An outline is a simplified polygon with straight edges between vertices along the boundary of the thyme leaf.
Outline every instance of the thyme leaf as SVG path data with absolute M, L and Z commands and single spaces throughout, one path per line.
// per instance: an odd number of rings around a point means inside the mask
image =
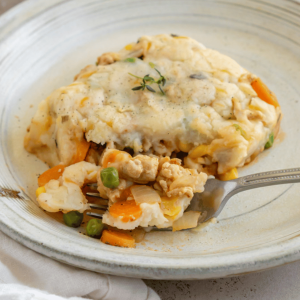
M 158 85 L 162 84 L 164 86 L 166 82 L 166 78 L 163 76 L 162 76 L 160 72 L 155 68 L 155 69 L 160 76 L 160 77 L 156 82 Z
M 197 74 L 193 74 L 189 76 L 191 79 L 196 79 L 200 80 L 208 78 L 204 75 L 205 74 L 199 73 Z
M 131 89 L 135 91 L 137 90 L 140 90 L 144 87 L 142 86 L 138 86 Z
M 143 77 L 143 78 L 130 73 L 128 73 L 129 75 L 142 80 L 142 81 L 139 86 L 132 88 L 133 91 L 143 90 L 144 91 L 146 89 L 151 92 L 157 92 L 149 85 L 152 85 L 154 83 L 156 83 L 158 85 L 159 89 L 164 96 L 165 94 L 165 93 L 162 88 L 161 85 L 164 86 L 166 83 L 166 78 L 155 68 L 154 68 L 160 77 L 156 80 L 148 74 Z M 150 63 L 148 64 L 152 67 L 150 64 Z M 154 63 L 153 66 L 154 67 Z
M 152 82 L 149 84 L 151 84 L 156 81 L 151 77 L 148 75 L 150 74 L 146 75 L 145 75 L 143 79 L 144 80 L 147 82 L 147 81 Z
M 162 94 L 165 95 L 165 93 L 159 84 L 158 86 Z
M 155 92 L 154 93 L 156 92 L 151 86 L 147 85 L 146 84 L 146 88 L 151 92 Z
M 152 68 L 155 68 L 155 64 L 151 62 L 149 62 L 149 66 Z

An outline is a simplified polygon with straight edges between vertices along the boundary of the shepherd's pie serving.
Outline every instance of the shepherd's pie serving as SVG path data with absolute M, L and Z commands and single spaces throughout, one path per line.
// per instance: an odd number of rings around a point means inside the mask
M 25 137 L 25 148 L 48 164 L 52 168 L 40 176 L 36 199 L 41 207 L 50 212 L 63 211 L 67 225 L 74 218 L 79 218 L 84 211 L 90 208 L 82 189 L 88 183 L 95 183 L 102 198 L 109 199 L 109 207 L 103 217 L 103 223 L 119 229 L 131 230 L 137 227 L 155 226 L 160 228 L 171 227 L 175 230 L 196 227 L 200 212 L 185 212 L 195 192 L 202 192 L 208 175 L 212 175 L 222 180 L 229 180 L 237 177 L 237 168 L 245 165 L 266 148 L 271 147 L 280 125 L 281 111 L 275 96 L 259 78 L 242 67 L 232 59 L 214 50 L 208 49 L 191 38 L 166 34 L 154 36 L 143 36 L 135 43 L 128 44 L 122 51 L 105 53 L 99 57 L 96 64 L 85 67 L 76 77 L 72 84 L 55 90 L 50 96 L 41 102 Z M 126 233 L 113 230 L 110 226 L 102 235 L 102 241 L 122 246 L 133 245 L 120 242 Z M 91 220 L 95 226 L 101 223 Z

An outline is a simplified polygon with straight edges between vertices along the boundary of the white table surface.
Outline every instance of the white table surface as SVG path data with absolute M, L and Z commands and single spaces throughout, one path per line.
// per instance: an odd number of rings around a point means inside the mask
M 300 262 L 294 263 L 266 271 L 237 277 L 197 281 L 163 281 L 145 280 L 146 284 L 154 289 L 160 295 L 163 300 L 186 300 L 190 299 L 209 300 L 238 300 L 242 299 L 273 300 L 289 300 L 300 299 Z
M 236 277 L 197 281 L 165 281 L 145 280 L 146 284 L 153 288 L 160 296 L 164 300 L 186 300 L 190 299 L 217 300 L 233 300 L 246 299 L 269 300 L 280 300 L 287 299 L 289 300 L 300 299 L 300 262 L 296 262 L 291 264 L 262 272 Z M 24 0 L 0 0 L 0 14 L 17 4 Z M 42 0 L 45 1 L 52 1 L 50 0 Z

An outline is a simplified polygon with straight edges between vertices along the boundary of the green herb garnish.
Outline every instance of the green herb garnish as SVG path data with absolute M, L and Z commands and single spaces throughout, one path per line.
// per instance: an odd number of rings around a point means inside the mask
M 235 130 L 239 131 L 242 136 L 246 139 L 247 139 L 247 133 L 241 128 L 242 127 L 237 124 L 233 124 L 233 126 L 237 129 Z
M 155 64 L 151 62 L 149 62 L 149 66 L 152 68 L 155 68 Z
M 136 58 L 132 57 L 134 58 L 126 58 L 125 61 L 127 62 L 134 63 L 136 60 Z
M 149 76 L 149 74 L 145 75 L 143 78 L 130 73 L 127 73 L 130 75 L 134 77 L 142 80 L 142 81 L 139 86 L 132 88 L 133 91 L 142 90 L 148 89 L 150 92 L 157 92 L 149 85 L 152 85 L 154 83 L 158 84 L 158 86 L 162 94 L 165 95 L 165 94 L 161 86 L 161 85 L 164 86 L 166 82 L 166 78 L 155 68 L 156 71 L 159 75 L 160 76 L 158 80 L 156 80 L 152 77 Z M 149 64 L 150 66 L 150 63 Z
M 157 71 L 160 76 L 160 77 L 156 82 L 159 86 L 161 83 L 163 87 L 164 86 L 166 82 L 166 80 L 164 76 L 162 76 L 160 72 L 155 68 L 156 72 Z
M 141 90 L 145 90 L 145 88 L 151 92 L 156 92 L 150 85 L 156 81 L 151 77 L 150 78 L 149 74 L 145 75 L 144 78 L 142 78 L 138 76 L 134 75 L 130 73 L 128 74 L 130 75 L 137 78 L 142 80 L 142 81 L 139 86 L 132 88 L 133 91 Z

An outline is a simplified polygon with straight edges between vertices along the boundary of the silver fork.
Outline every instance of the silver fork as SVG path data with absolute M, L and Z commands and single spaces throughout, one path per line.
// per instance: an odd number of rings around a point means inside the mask
M 87 211 L 86 215 L 97 218 L 102 219 L 103 215 L 108 208 L 108 201 L 110 200 L 102 198 L 99 193 L 87 192 L 86 195 L 90 197 L 96 198 L 100 200 L 101 200 L 101 204 L 99 204 L 89 203 L 90 208 L 94 209 L 99 210 L 100 213 L 88 212 Z M 88 184 L 88 186 L 93 190 L 97 190 L 97 185 L 96 183 Z
M 251 189 L 274 185 L 293 183 L 300 182 L 300 168 L 295 168 L 293 169 L 287 169 L 253 174 L 228 181 L 222 181 L 215 179 L 209 179 L 205 185 L 205 191 L 202 193 L 196 193 L 191 201 L 191 203 L 187 210 L 198 211 L 202 213 L 198 223 L 207 221 L 212 218 L 218 216 L 230 198 L 237 193 Z M 100 215 L 92 212 L 86 213 L 89 215 L 100 219 L 107 208 L 108 207 L 104 205 L 90 204 L 91 208 L 103 210 Z M 87 193 L 88 196 L 100 198 L 105 201 L 109 201 L 100 197 L 99 193 Z M 168 230 L 167 228 L 162 230 Z M 90 185 L 92 187 L 96 186 Z

